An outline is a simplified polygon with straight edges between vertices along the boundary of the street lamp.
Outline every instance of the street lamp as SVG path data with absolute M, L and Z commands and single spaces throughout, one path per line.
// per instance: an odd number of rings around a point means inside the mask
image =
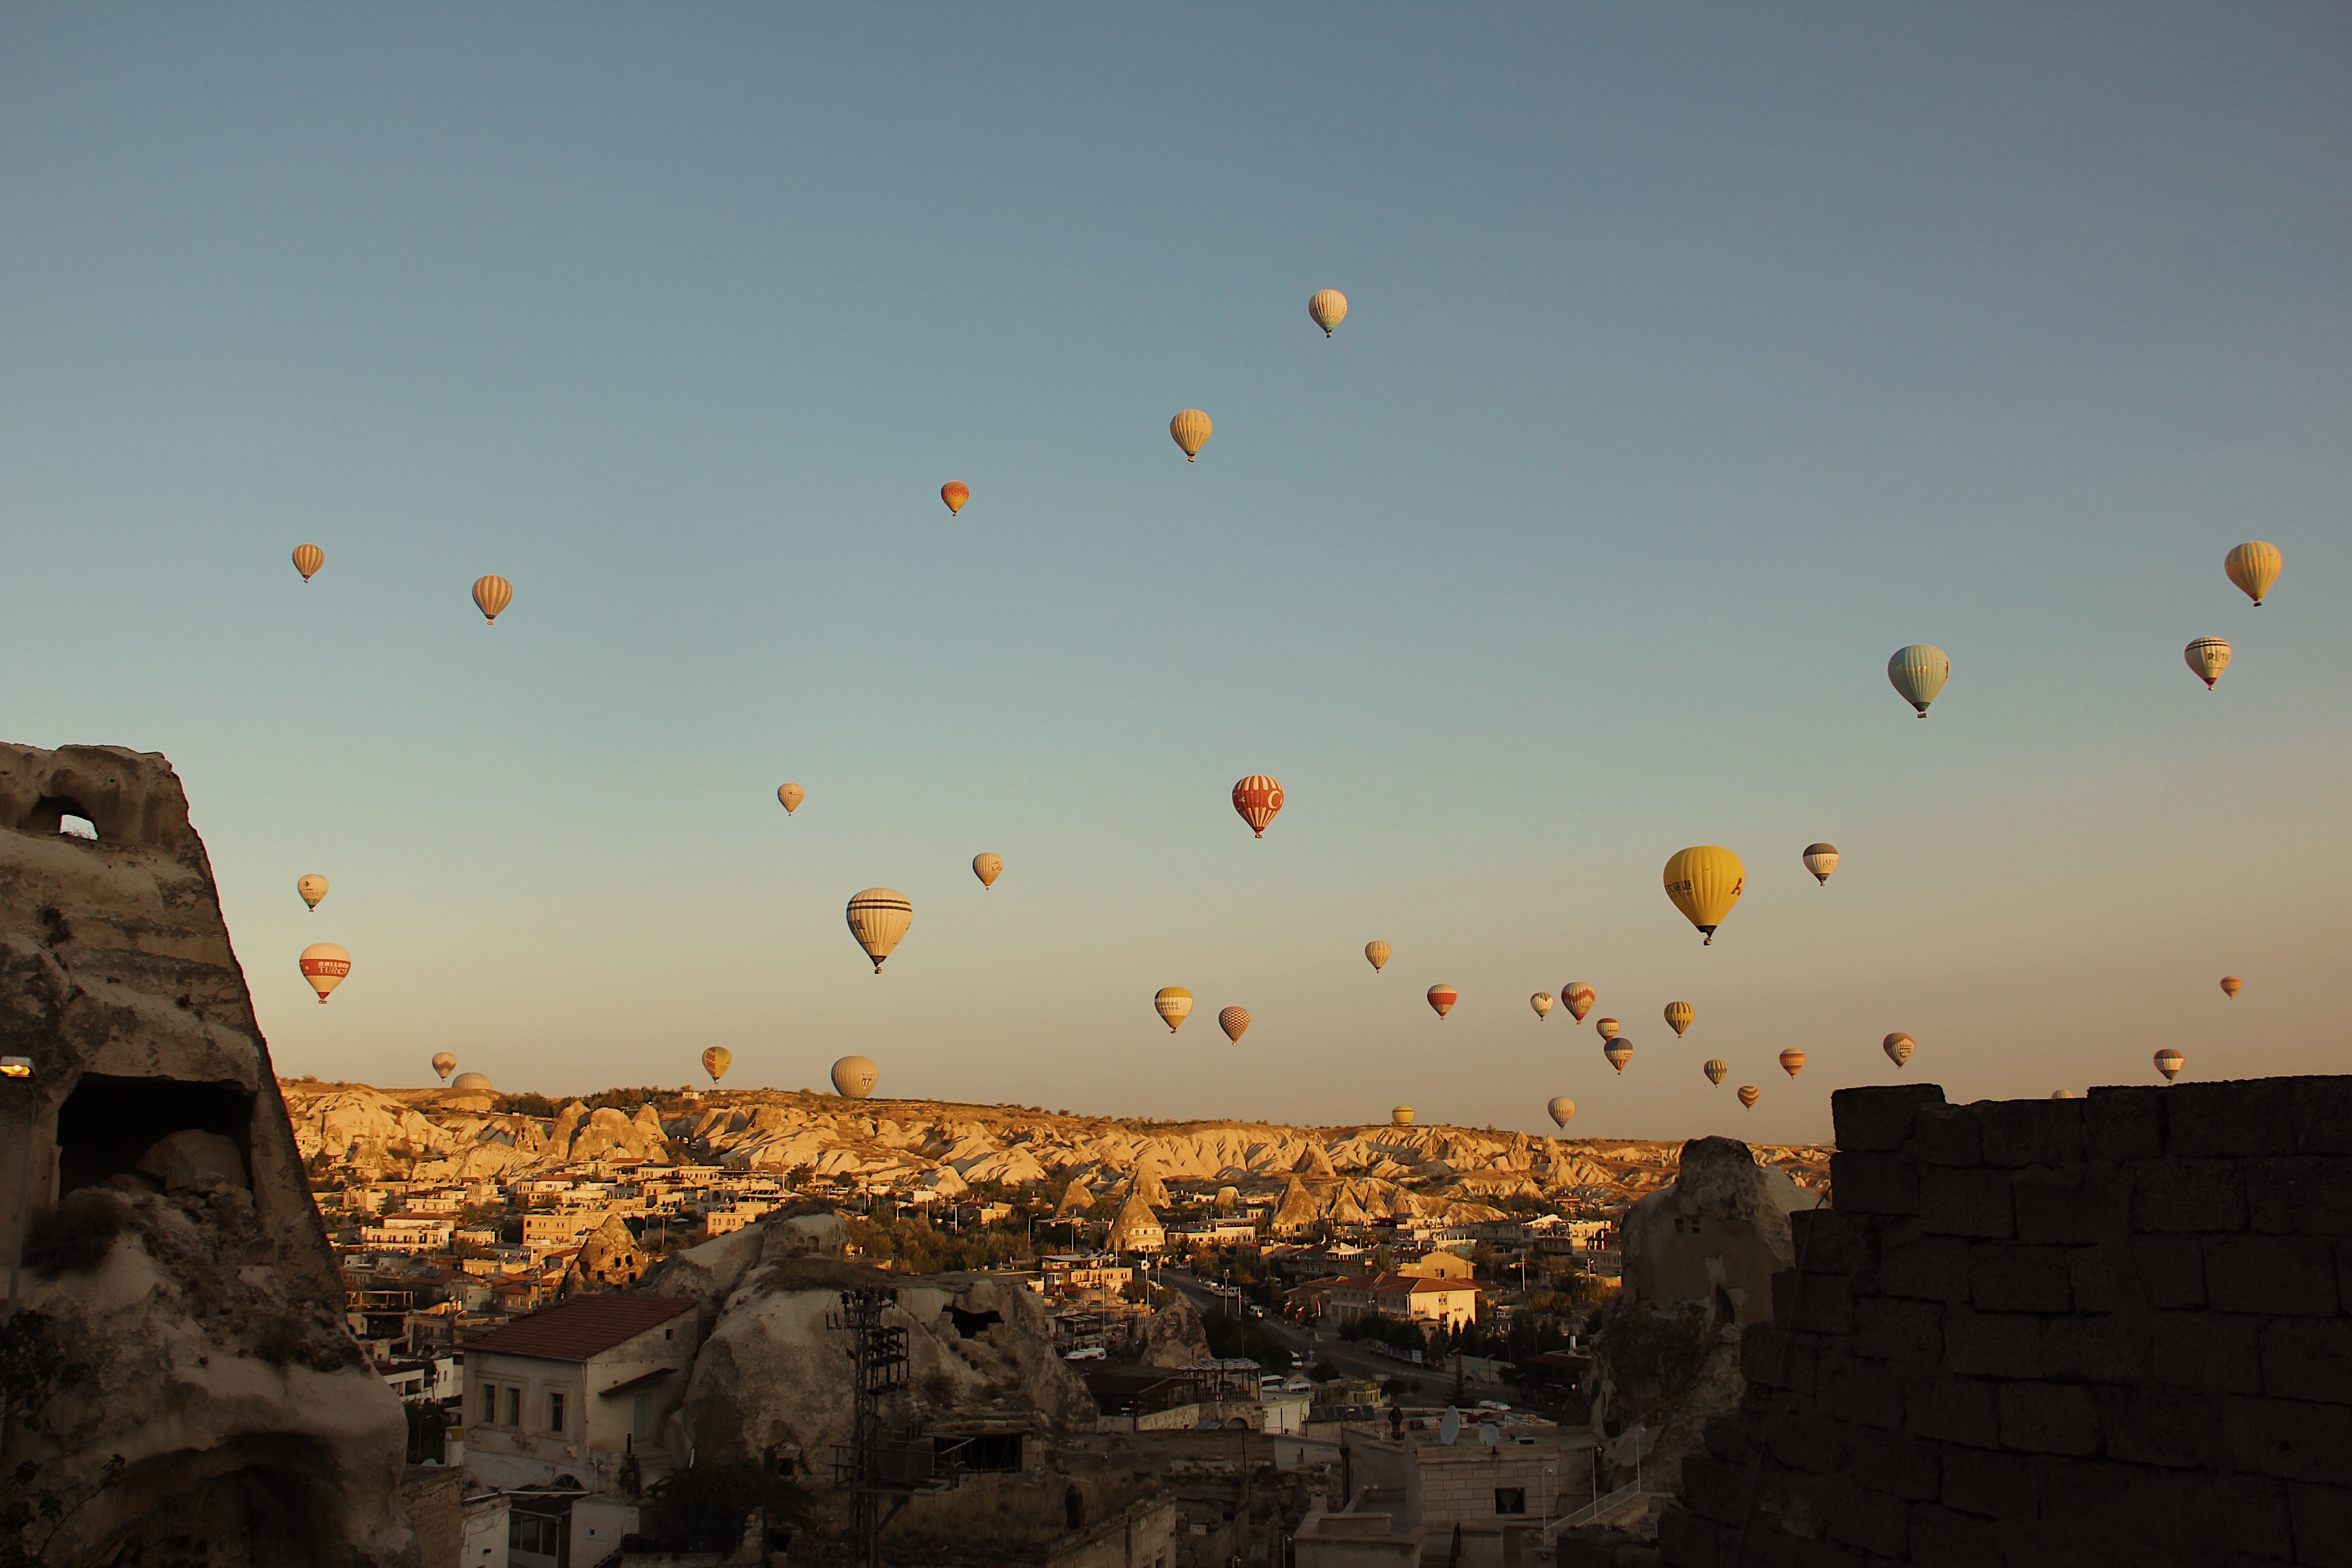
M 18 1309 L 22 1258 L 26 1224 L 38 1101 L 28 1095 L 27 1114 L 24 1131 L 25 1148 L 13 1237 L 9 1285 L 4 1321 L 12 1320 Z M 33 1076 L 35 1064 L 27 1056 L 0 1056 L 0 1077 L 14 1079 L 28 1079 Z

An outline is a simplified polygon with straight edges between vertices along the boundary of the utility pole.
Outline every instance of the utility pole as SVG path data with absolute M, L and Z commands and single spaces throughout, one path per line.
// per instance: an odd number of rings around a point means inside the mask
M 883 1523 L 882 1429 L 879 1405 L 884 1394 L 907 1387 L 908 1365 L 906 1328 L 883 1324 L 883 1314 L 896 1302 L 896 1289 L 868 1286 L 840 1293 L 841 1311 L 828 1314 L 827 1326 L 853 1336 L 848 1352 L 853 1363 L 853 1426 L 850 1444 L 836 1447 L 835 1479 L 848 1483 L 854 1499 L 850 1545 L 856 1568 L 879 1568 L 878 1538 Z

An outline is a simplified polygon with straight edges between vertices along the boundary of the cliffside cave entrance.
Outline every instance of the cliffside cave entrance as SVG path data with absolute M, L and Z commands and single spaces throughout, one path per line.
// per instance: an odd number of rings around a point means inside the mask
M 84 1074 L 61 1106 L 58 1121 L 60 1194 L 101 1184 L 113 1175 L 133 1172 L 143 1155 L 163 1139 L 177 1131 L 192 1130 L 220 1135 L 234 1142 L 250 1183 L 251 1163 L 250 1131 L 254 1098 L 235 1081 L 184 1081 L 167 1079 Z

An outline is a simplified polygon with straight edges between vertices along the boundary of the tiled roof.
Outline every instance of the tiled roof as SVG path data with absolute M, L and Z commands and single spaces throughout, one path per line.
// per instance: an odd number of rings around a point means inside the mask
M 687 1298 L 626 1295 L 593 1295 L 526 1316 L 467 1343 L 466 1350 L 581 1362 L 693 1310 L 696 1302 Z

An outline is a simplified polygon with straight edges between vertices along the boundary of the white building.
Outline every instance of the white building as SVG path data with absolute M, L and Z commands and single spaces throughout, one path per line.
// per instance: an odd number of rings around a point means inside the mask
M 597 1294 L 541 1310 L 465 1343 L 467 1479 L 508 1489 L 560 1484 L 566 1477 L 595 1495 L 626 1494 L 664 1476 L 687 1456 L 668 1454 L 664 1432 L 669 1416 L 680 1407 L 699 1331 L 694 1301 L 684 1298 Z

